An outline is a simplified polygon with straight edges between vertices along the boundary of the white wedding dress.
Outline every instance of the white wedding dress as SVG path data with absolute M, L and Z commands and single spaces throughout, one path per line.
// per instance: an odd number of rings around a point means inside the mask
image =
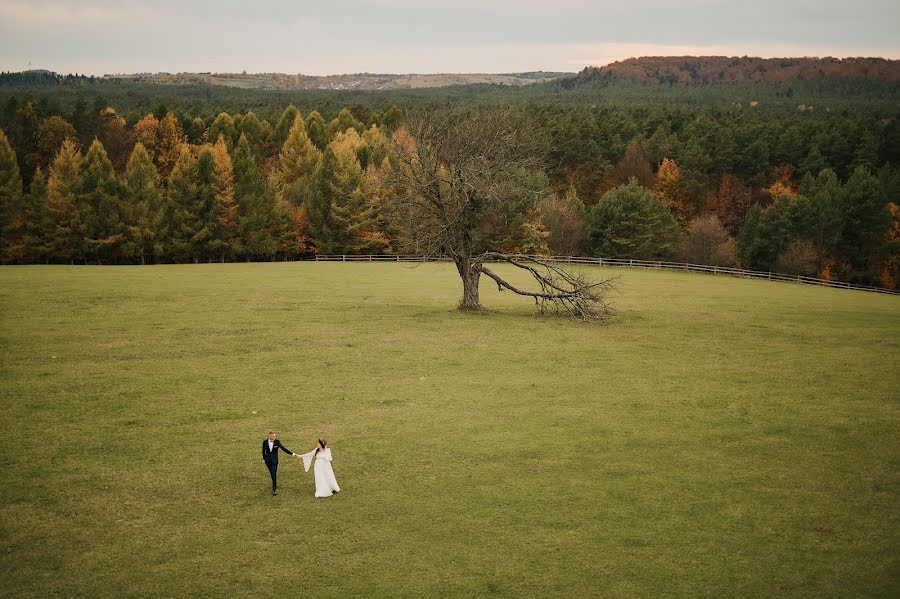
M 319 498 L 331 496 L 335 492 L 339 492 L 340 488 L 338 485 L 331 465 L 332 457 L 330 447 L 318 452 L 317 454 L 315 450 L 301 456 L 304 463 L 305 470 L 308 471 L 311 461 L 315 459 L 314 471 L 315 483 L 315 497 Z

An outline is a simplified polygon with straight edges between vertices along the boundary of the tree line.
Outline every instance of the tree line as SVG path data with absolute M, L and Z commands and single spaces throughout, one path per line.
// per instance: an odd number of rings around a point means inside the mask
M 397 189 L 391 186 L 398 144 L 403 141 L 405 113 L 397 107 L 336 110 L 327 119 L 315 109 L 303 114 L 292 104 L 269 120 L 249 111 L 204 116 L 160 108 L 129 122 L 112 107 L 81 103 L 68 115 L 11 97 L 0 121 L 0 205 L 2 256 L 4 263 L 135 263 L 286 259 L 317 253 L 389 253 L 403 250 L 408 216 L 396 209 Z M 521 226 L 500 250 L 538 254 L 574 254 L 653 259 L 675 259 L 813 275 L 896 288 L 898 275 L 898 193 L 900 189 L 900 133 L 896 118 L 877 118 L 877 113 L 818 113 L 808 109 L 767 113 L 749 105 L 716 110 L 607 106 L 561 106 L 537 103 L 514 108 L 527 116 L 521 123 L 543 141 L 539 166 L 528 173 L 530 198 L 517 204 Z

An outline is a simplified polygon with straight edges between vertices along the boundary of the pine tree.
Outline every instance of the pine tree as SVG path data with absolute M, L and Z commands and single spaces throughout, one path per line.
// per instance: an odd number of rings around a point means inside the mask
M 176 262 L 184 262 L 192 259 L 196 261 L 198 257 L 193 254 L 192 242 L 194 235 L 194 226 L 196 207 L 198 203 L 199 188 L 197 180 L 197 160 L 188 144 L 183 144 L 179 149 L 178 157 L 168 178 L 164 227 L 166 243 L 163 254 L 170 260 Z
M 305 130 L 309 138 L 312 142 L 320 151 L 324 151 L 331 138 L 327 130 L 327 126 L 321 114 L 317 111 L 313 111 L 305 118 Z
M 47 204 L 52 228 L 49 232 L 47 242 L 49 257 L 53 261 L 71 262 L 84 259 L 85 252 L 84 241 L 81 231 L 81 215 L 77 204 L 80 178 L 79 173 L 82 157 L 73 140 L 65 140 L 51 164 L 47 186 Z
M 287 108 L 283 111 L 274 128 L 274 140 L 276 147 L 281 148 L 287 139 L 291 129 L 296 122 L 297 118 L 300 118 L 300 122 L 303 122 L 300 112 L 293 104 L 289 104 Z M 305 122 L 303 125 L 305 131 Z
M 132 129 L 132 134 L 135 142 L 141 144 L 148 155 L 152 158 L 156 154 L 157 138 L 158 140 L 160 121 L 151 113 L 149 113 L 137 122 Z
M 95 138 L 81 164 L 79 171 L 79 190 L 77 206 L 81 214 L 81 233 L 84 238 L 90 257 L 100 262 L 121 260 L 127 233 L 128 216 L 125 212 L 121 197 L 121 189 L 112 164 L 101 142 Z
M 77 141 L 78 137 L 77 132 L 73 126 L 60 116 L 54 115 L 42 121 L 37 136 L 36 143 L 36 147 L 39 158 L 39 166 L 46 170 L 49 166 L 63 141 L 70 139 Z
M 323 159 L 322 153 L 315 147 L 307 135 L 302 119 L 298 117 L 293 125 L 279 155 L 279 160 L 278 182 L 280 190 L 280 197 L 292 205 L 300 206 L 310 201 Z
M 161 237 L 164 232 L 164 204 L 157 170 L 148 152 L 141 142 L 137 142 L 126 166 L 125 179 L 125 195 L 127 206 L 126 211 L 129 215 L 128 240 L 128 249 L 127 254 L 140 260 L 141 264 L 164 257 L 163 249 L 164 241 Z
M 223 137 L 228 147 L 231 148 L 237 139 L 238 129 L 234 118 L 229 114 L 225 112 L 221 112 L 214 120 L 206 132 L 205 136 L 208 143 L 215 144 L 219 137 Z
M 363 124 L 357 119 L 353 115 L 347 108 L 341 108 L 337 116 L 329 123 L 326 131 L 329 139 L 333 139 L 338 133 L 345 133 L 350 129 L 354 129 L 357 134 L 361 134 L 365 128 Z
M 239 206 L 235 198 L 234 172 L 231 158 L 224 137 L 220 135 L 212 149 L 213 166 L 214 174 L 213 193 L 218 205 L 218 214 L 219 234 L 223 245 L 222 261 L 227 257 L 233 257 L 242 254 L 241 240 L 239 229 Z M 246 136 L 242 134 L 241 138 L 246 140 Z
M 359 150 L 363 147 L 362 139 L 353 128 L 348 128 L 346 132 L 337 134 L 326 150 L 322 168 L 321 193 L 317 198 L 321 204 L 310 205 L 310 231 L 318 246 L 324 253 L 382 253 L 388 245 L 386 237 L 378 230 L 378 209 L 367 189 L 367 179 L 358 159 Z
M 22 192 L 22 182 L 16 156 L 4 132 L 0 129 L 0 257 L 6 252 L 7 237 L 7 228 L 11 225 L 13 216 L 19 209 Z
M 866 168 L 858 166 L 843 187 L 840 197 L 843 227 L 839 247 L 840 254 L 854 267 L 855 275 L 868 282 L 872 282 L 871 272 L 867 272 L 873 259 L 879 259 L 885 250 L 885 235 L 891 227 L 892 219 L 888 206 L 888 201 L 878 180 Z
M 191 243 L 193 255 L 200 260 L 207 261 L 222 257 L 226 249 L 226 244 L 222 237 L 219 219 L 221 214 L 218 201 L 215 196 L 216 179 L 214 159 L 211 148 L 203 147 L 197 157 L 196 179 L 197 185 L 197 199 L 192 215 L 192 232 Z
M 239 207 L 238 218 L 240 236 L 247 257 L 273 256 L 278 250 L 275 238 L 280 225 L 276 222 L 275 193 L 268 193 L 264 187 L 254 155 L 246 136 L 241 135 L 236 148 L 233 165 L 235 199 Z
M 44 262 L 47 258 L 47 236 L 51 229 L 47 204 L 47 177 L 39 166 L 34 174 L 28 194 L 23 195 L 19 210 L 14 214 L 8 230 L 8 241 L 5 259 L 10 262 L 22 264 Z
M 589 243 L 595 256 L 652 260 L 666 259 L 673 256 L 679 235 L 678 223 L 667 206 L 633 179 L 627 184 L 608 191 L 590 211 L 588 219 Z
M 186 138 L 178 121 L 172 113 L 167 113 L 164 118 L 160 120 L 158 132 L 156 152 L 155 158 L 160 176 L 167 178 L 172 171 L 176 162 L 180 159 L 181 151 L 181 146 L 186 143 Z

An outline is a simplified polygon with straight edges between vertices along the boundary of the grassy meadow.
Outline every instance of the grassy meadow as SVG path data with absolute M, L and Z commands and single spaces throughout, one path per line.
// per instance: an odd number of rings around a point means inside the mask
M 0 597 L 77 596 L 478 597 L 642 597 L 897 596 L 900 586 L 900 297 L 684 273 L 594 270 L 621 276 L 614 320 L 602 325 L 533 317 L 529 302 L 481 282 L 485 315 L 454 311 L 461 288 L 452 265 L 284 263 L 117 267 L 0 267 Z M 330 440 L 341 495 L 314 500 L 312 476 L 296 461 L 281 457 L 278 497 L 272 497 L 259 446 L 271 427 L 294 452 L 310 450 L 319 435 Z

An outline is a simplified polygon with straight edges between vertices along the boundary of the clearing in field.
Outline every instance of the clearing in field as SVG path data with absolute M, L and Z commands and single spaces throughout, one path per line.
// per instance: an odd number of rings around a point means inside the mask
M 668 272 L 622 271 L 616 316 L 608 325 L 531 317 L 529 303 L 481 282 L 486 314 L 458 313 L 459 278 L 451 265 L 281 263 L 130 267 L 6 267 L 0 270 L 0 596 L 259 596 L 638 596 L 891 595 L 900 588 L 898 561 L 900 297 Z M 279 495 L 273 498 L 258 449 L 269 428 L 293 451 L 309 451 L 317 436 L 329 439 L 341 494 L 314 500 L 312 475 L 285 459 L 279 470 Z

